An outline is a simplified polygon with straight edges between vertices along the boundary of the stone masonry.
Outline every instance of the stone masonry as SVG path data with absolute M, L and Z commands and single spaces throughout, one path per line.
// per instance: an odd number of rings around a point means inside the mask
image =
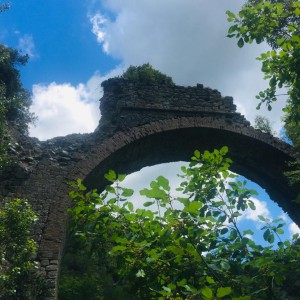
M 292 201 L 300 190 L 297 186 L 289 187 L 283 174 L 288 167 L 287 162 L 293 161 L 293 152 L 290 146 L 276 138 L 251 127 L 249 122 L 238 113 L 231 97 L 222 97 L 219 92 L 199 85 L 192 87 L 184 87 L 171 84 L 144 83 L 118 78 L 114 78 L 103 82 L 104 95 L 100 102 L 102 116 L 95 132 L 88 134 L 74 134 L 63 137 L 59 137 L 43 142 L 20 134 L 12 128 L 14 142 L 10 148 L 10 154 L 16 163 L 0 177 L 0 196 L 9 198 L 18 197 L 27 198 L 40 218 L 32 232 L 38 244 L 38 259 L 46 278 L 48 290 L 45 300 L 57 300 L 58 281 L 60 262 L 64 247 L 68 219 L 67 210 L 70 204 L 68 196 L 69 187 L 67 182 L 81 177 L 88 187 L 102 189 L 106 183 L 102 176 L 110 169 L 127 174 L 145 167 L 160 163 L 189 159 L 195 149 L 204 150 L 212 150 L 225 145 L 229 147 L 229 155 L 234 162 L 232 170 L 256 182 L 266 189 L 272 199 L 284 209 L 296 223 L 300 224 L 299 206 Z

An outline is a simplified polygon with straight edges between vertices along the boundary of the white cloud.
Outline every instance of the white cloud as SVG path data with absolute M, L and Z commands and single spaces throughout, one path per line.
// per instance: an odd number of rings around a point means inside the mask
M 39 117 L 35 127 L 30 127 L 30 135 L 37 137 L 42 140 L 48 139 L 60 135 L 64 135 L 72 133 L 82 133 L 92 131 L 97 125 L 97 116 L 95 111 L 99 111 L 95 102 L 87 102 L 86 98 L 89 92 L 84 85 L 80 84 L 76 88 L 67 83 L 63 84 L 57 84 L 54 82 L 48 85 L 37 84 L 33 86 L 33 103 L 30 109 Z
M 299 233 L 300 235 L 300 229 L 294 222 L 292 223 L 288 226 L 289 231 L 291 235 L 292 236 L 297 233 Z
M 34 41 L 32 36 L 28 34 L 26 34 L 19 38 L 18 47 L 23 53 L 28 54 L 29 57 L 32 58 L 37 56 L 36 52 L 35 47 Z M 21 34 L 17 31 L 14 33 L 19 34 Z
M 267 206 L 267 204 L 265 201 L 261 201 L 255 198 L 251 197 L 250 199 L 252 200 L 256 207 L 256 209 L 255 210 L 251 210 L 250 208 L 247 209 L 240 218 L 239 221 L 244 220 L 242 219 L 251 220 L 256 222 L 260 222 L 258 215 L 261 215 L 266 218 L 271 219 L 272 219 L 271 214 Z
M 103 45 L 105 52 L 116 58 L 121 59 L 124 65 L 138 65 L 148 62 L 158 69 L 172 76 L 176 83 L 184 85 L 193 85 L 197 83 L 202 83 L 207 86 L 220 90 L 224 96 L 229 95 L 234 97 L 239 109 L 252 123 L 256 114 L 267 115 L 274 123 L 274 128 L 277 132 L 281 126 L 281 109 L 284 104 L 276 105 L 271 114 L 266 110 L 256 111 L 257 101 L 254 96 L 267 85 L 262 76 L 260 63 L 255 59 L 259 54 L 267 49 L 266 45 L 253 45 L 238 49 L 235 40 L 226 37 L 229 24 L 225 13 L 227 9 L 237 12 L 245 1 L 235 0 L 224 1 L 220 0 L 171 0 L 157 1 L 141 0 L 137 1 L 129 0 L 105 0 L 106 11 L 98 12 L 98 8 L 93 15 L 93 31 Z M 113 15 L 113 18 L 103 16 Z
M 92 31 L 95 35 L 99 43 L 103 43 L 103 49 L 105 53 L 109 53 L 108 44 L 105 40 L 105 37 L 106 33 L 104 29 L 104 25 L 109 21 L 106 18 L 99 13 L 94 14 L 96 15 L 90 16 L 89 15 L 89 19 L 92 25 Z
M 118 67 L 105 76 L 100 76 L 97 72 L 88 80 L 86 84 L 81 83 L 74 87 L 69 83 L 58 84 L 54 82 L 47 85 L 43 84 L 34 84 L 32 91 L 32 100 L 31 111 L 34 112 L 38 119 L 35 125 L 30 127 L 30 135 L 38 138 L 44 140 L 59 136 L 75 133 L 88 133 L 93 131 L 97 126 L 100 118 L 99 101 L 103 93 L 101 83 L 108 78 L 116 76 L 122 73 L 122 69 Z

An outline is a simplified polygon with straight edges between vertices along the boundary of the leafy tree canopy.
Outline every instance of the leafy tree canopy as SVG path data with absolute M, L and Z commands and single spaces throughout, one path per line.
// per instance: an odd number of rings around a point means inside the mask
M 136 81 L 152 83 L 154 82 L 163 83 L 174 84 L 172 78 L 164 74 L 159 71 L 154 69 L 149 63 L 145 64 L 141 65 L 143 66 L 130 66 L 124 73 L 121 77 L 124 78 Z
M 14 121 L 22 127 L 23 131 L 27 131 L 27 127 L 29 122 L 33 121 L 33 116 L 29 113 L 28 109 L 31 103 L 29 92 L 23 88 L 20 79 L 20 73 L 18 69 L 19 66 L 25 65 L 28 59 L 27 55 L 23 56 L 16 50 L 0 45 L 0 85 L 1 91 L 0 106 L 3 112 L 5 112 L 5 118 L 9 121 Z
M 30 228 L 36 220 L 36 216 L 31 207 L 26 201 L 20 199 L 16 199 L 3 203 L 0 209 L 0 299 L 36 299 L 33 295 L 39 294 L 41 285 L 36 285 L 38 277 L 35 276 L 34 270 L 37 266 L 33 256 L 36 254 L 36 245 L 34 240 L 28 236 Z M 31 298 L 29 298 L 27 292 L 29 292 L 32 288 Z
M 272 127 L 271 123 L 269 119 L 263 116 L 259 115 L 258 114 L 255 118 L 255 122 L 254 127 L 256 129 L 258 129 L 265 133 L 268 133 L 272 135 L 273 133 Z
M 0 173 L 9 163 L 7 152 L 8 145 L 10 141 L 9 130 L 10 132 L 10 124 L 14 124 L 20 132 L 27 134 L 28 132 L 28 124 L 34 120 L 34 115 L 28 111 L 31 103 L 31 98 L 29 92 L 23 88 L 20 79 L 20 73 L 18 68 L 26 63 L 28 59 L 28 56 L 23 56 L 17 51 L 0 44 Z
M 272 50 L 262 54 L 257 59 L 262 61 L 262 71 L 265 75 L 265 79 L 269 80 L 269 87 L 265 90 L 260 92 L 256 98 L 261 100 L 257 107 L 259 109 L 262 103 L 265 103 L 270 111 L 272 102 L 276 101 L 279 95 L 277 91 L 283 87 L 287 92 L 288 98 L 285 110 L 285 133 L 299 152 L 295 154 L 296 160 L 292 165 L 293 170 L 286 173 L 292 185 L 300 183 L 300 133 L 299 129 L 300 119 L 300 1 L 290 0 L 248 0 L 237 15 L 227 10 L 228 20 L 234 24 L 228 29 L 228 37 L 233 37 L 237 38 L 239 47 L 243 47 L 246 42 L 250 44 L 254 41 L 259 44 L 264 41 L 268 43 Z
M 270 246 L 266 247 L 256 244 L 252 237 L 253 233 L 250 229 L 244 231 L 240 230 L 238 221 L 246 209 L 256 210 L 251 197 L 257 193 L 246 188 L 246 182 L 237 180 L 236 176 L 229 171 L 231 160 L 226 157 L 228 147 L 222 147 L 221 149 L 202 153 L 196 150 L 189 167 L 182 167 L 181 182 L 177 190 L 181 192 L 181 196 L 172 196 L 168 180 L 160 175 L 150 186 L 139 192 L 148 198 L 143 204 L 144 208 L 135 209 L 133 204 L 128 199 L 134 192 L 121 185 L 126 176 L 110 171 L 104 176 L 113 183 L 101 195 L 95 190 L 87 192 L 81 180 L 71 183 L 73 189 L 70 193 L 74 206 L 70 211 L 72 218 L 70 239 L 73 251 L 80 249 L 80 263 L 69 264 L 70 269 L 61 274 L 60 299 L 68 299 L 68 292 L 76 291 L 76 295 L 82 295 L 82 288 L 89 286 L 87 279 L 89 275 L 85 262 L 92 261 L 96 282 L 92 289 L 98 297 L 93 299 L 112 299 L 102 294 L 102 298 L 97 291 L 104 291 L 108 287 L 121 288 L 124 296 L 118 299 L 231 299 L 239 300 L 260 299 L 284 299 L 297 294 L 299 288 L 288 284 L 300 276 L 300 250 L 296 242 L 298 235 L 294 236 L 293 242 L 281 240 L 283 223 L 281 219 L 271 220 L 258 216 L 262 223 L 263 237 Z M 108 279 L 114 284 L 106 284 Z
M 286 88 L 289 98 L 285 110 L 287 114 L 287 121 L 292 120 L 296 122 L 300 122 L 300 1 L 290 0 L 276 1 L 278 0 L 248 0 L 237 15 L 227 10 L 228 20 L 234 24 L 228 29 L 228 37 L 234 37 L 238 39 L 237 43 L 239 47 L 243 47 L 245 43 L 251 43 L 254 41 L 257 43 L 266 42 L 271 46 L 272 50 L 262 54 L 258 59 L 262 61 L 262 70 L 265 75 L 265 79 L 269 79 L 269 86 L 265 91 L 261 91 L 257 97 L 260 101 L 258 108 L 263 103 L 267 104 L 270 111 L 272 102 L 276 101 L 278 96 L 277 91 L 278 88 Z

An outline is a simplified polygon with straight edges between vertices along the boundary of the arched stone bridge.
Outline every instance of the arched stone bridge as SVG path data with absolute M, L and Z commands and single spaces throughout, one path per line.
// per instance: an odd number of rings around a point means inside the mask
M 66 183 L 77 178 L 82 178 L 87 186 L 103 188 L 105 183 L 102 175 L 110 169 L 128 174 L 143 167 L 160 163 L 189 159 L 195 149 L 204 150 L 212 150 L 225 145 L 229 147 L 229 155 L 234 161 L 232 170 L 256 182 L 266 189 L 272 199 L 284 209 L 296 223 L 300 225 L 299 205 L 292 201 L 300 191 L 300 187 L 289 187 L 283 174 L 287 167 L 287 162 L 292 160 L 292 150 L 290 146 L 276 138 L 252 128 L 247 120 L 238 113 L 231 97 L 222 97 L 219 92 L 199 85 L 195 87 L 187 87 L 165 84 L 134 82 L 125 79 L 115 78 L 103 82 L 104 94 L 100 105 L 102 116 L 98 127 L 93 134 L 75 134 L 42 142 L 15 133 L 17 141 L 10 149 L 12 156 L 17 162 L 11 170 L 2 175 L 0 182 L 0 196 L 5 197 L 22 197 L 28 199 L 39 216 L 39 222 L 33 231 L 39 247 L 38 258 L 46 275 L 49 289 L 46 299 L 57 299 L 57 284 L 60 260 L 62 255 L 67 227 L 67 209 L 70 203 L 68 196 L 69 187 Z

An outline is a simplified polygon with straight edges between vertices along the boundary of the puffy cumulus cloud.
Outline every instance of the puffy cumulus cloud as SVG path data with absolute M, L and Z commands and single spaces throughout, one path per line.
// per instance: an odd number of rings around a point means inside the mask
M 148 62 L 161 71 L 173 77 L 177 84 L 190 85 L 201 83 L 221 91 L 223 95 L 232 95 L 239 109 L 252 123 L 256 114 L 266 115 L 274 121 L 274 128 L 277 132 L 281 126 L 280 120 L 282 103 L 273 107 L 272 115 L 266 110 L 256 111 L 257 101 L 254 96 L 267 85 L 263 82 L 260 63 L 255 59 L 262 52 L 269 48 L 265 45 L 253 45 L 238 49 L 235 40 L 226 37 L 229 26 L 225 12 L 229 10 L 237 12 L 243 4 L 242 0 L 230 0 L 226 1 L 218 0 L 166 0 L 162 1 L 144 0 L 105 0 L 105 11 L 102 7 L 101 15 L 94 0 L 94 14 L 89 15 L 93 26 L 93 30 L 99 42 L 103 44 L 104 51 L 114 57 L 122 60 L 125 65 L 138 65 Z
M 89 79 L 87 83 L 74 86 L 68 83 L 58 84 L 54 82 L 48 85 L 42 84 L 37 84 L 33 86 L 32 93 L 32 102 L 31 111 L 35 113 L 38 119 L 35 125 L 30 127 L 30 135 L 38 138 L 44 140 L 54 137 L 74 133 L 84 133 L 91 132 L 97 127 L 100 117 L 99 104 L 99 100 L 102 96 L 103 92 L 101 86 L 101 82 L 111 77 L 119 75 L 122 71 L 118 67 L 105 76 L 101 76 L 97 73 Z
M 89 92 L 83 84 L 79 84 L 76 88 L 67 83 L 63 84 L 58 84 L 54 82 L 48 85 L 37 84 L 33 86 L 33 93 L 31 111 L 35 113 L 38 117 L 36 124 L 30 128 L 30 135 L 38 138 L 44 140 L 60 135 L 64 135 L 72 133 L 80 133 L 91 132 L 96 128 L 99 117 L 99 110 L 96 102 L 90 102 L 86 101 Z
M 35 44 L 32 36 L 28 34 L 25 34 L 19 38 L 18 44 L 18 48 L 22 50 L 21 51 L 28 55 L 31 58 L 36 57 L 37 55 L 35 47 Z M 20 34 L 18 31 L 15 33 L 19 35 Z

